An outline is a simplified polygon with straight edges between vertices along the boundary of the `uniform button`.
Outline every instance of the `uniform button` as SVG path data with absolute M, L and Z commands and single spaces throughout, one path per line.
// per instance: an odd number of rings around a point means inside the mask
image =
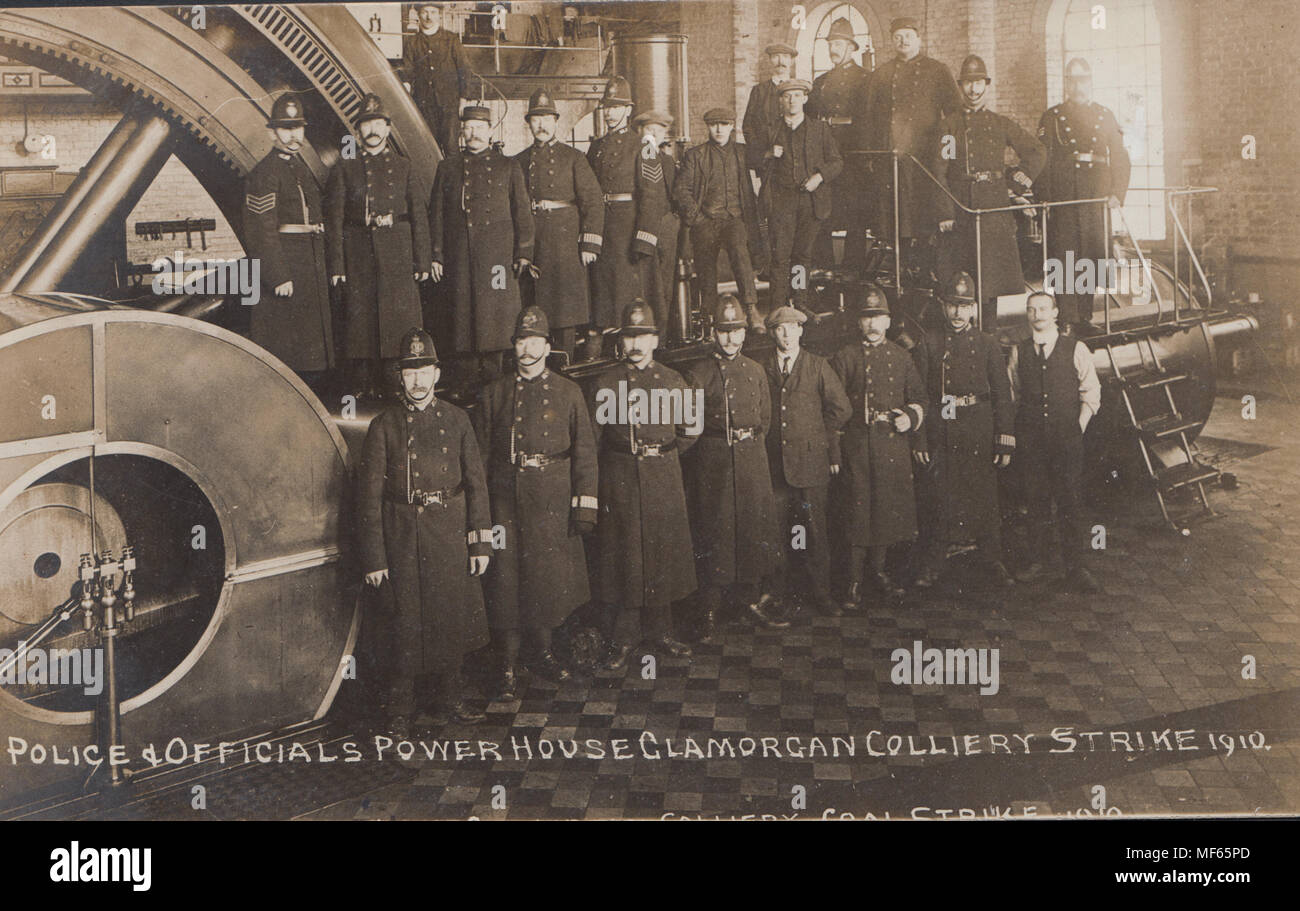
M 439 429 L 439 434 L 441 435 L 445 434 L 445 429 Z
M 442 451 L 443 453 L 447 453 L 448 451 L 448 447 L 444 447 L 446 446 L 442 447 Z
M 522 416 L 517 416 L 516 418 L 516 422 L 522 422 L 523 418 Z
M 425 507 L 422 505 L 418 506 L 417 507 L 417 514 L 421 514 L 425 511 Z

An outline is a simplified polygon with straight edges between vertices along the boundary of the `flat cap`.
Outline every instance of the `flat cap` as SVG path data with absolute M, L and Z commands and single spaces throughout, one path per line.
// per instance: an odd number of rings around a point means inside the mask
M 778 95 L 783 94 L 789 91 L 798 90 L 808 93 L 812 91 L 812 85 L 808 81 L 801 79 L 789 79 L 782 83 L 778 89 Z
M 798 56 L 798 50 L 785 43 L 778 42 L 769 45 L 763 50 L 766 55 L 786 54 L 792 57 Z
M 491 112 L 488 107 L 480 105 L 468 105 L 461 110 L 459 117 L 462 122 L 471 121 L 482 121 L 490 124 L 492 119 Z
M 777 308 L 768 315 L 766 322 L 767 328 L 774 328 L 779 324 L 792 322 L 801 325 L 807 321 L 807 317 L 803 312 L 788 304 Z
M 657 110 L 650 110 L 637 115 L 632 122 L 633 126 L 638 128 L 643 125 L 648 123 L 659 124 L 670 128 L 673 122 L 673 117 L 669 114 L 665 112 Z
M 705 113 L 703 119 L 706 124 L 730 122 L 734 123 L 736 119 L 735 112 L 729 109 L 720 107 L 716 107 L 709 110 Z
M 920 29 L 918 22 L 914 17 L 906 16 L 893 19 L 890 24 L 890 30 L 891 34 L 904 29 L 910 29 L 919 33 Z

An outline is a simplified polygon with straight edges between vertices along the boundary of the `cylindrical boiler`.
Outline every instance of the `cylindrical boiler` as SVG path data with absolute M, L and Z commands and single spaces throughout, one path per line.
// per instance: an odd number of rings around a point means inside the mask
M 616 35 L 612 39 L 613 72 L 626 78 L 630 84 L 636 113 L 659 109 L 672 115 L 674 122 L 668 133 L 670 139 L 689 142 L 690 116 L 688 101 L 687 36 L 678 34 L 658 34 L 639 36 Z

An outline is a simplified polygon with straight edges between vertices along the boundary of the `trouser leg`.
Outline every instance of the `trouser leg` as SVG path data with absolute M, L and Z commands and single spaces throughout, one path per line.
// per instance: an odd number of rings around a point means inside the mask
M 799 193 L 795 221 L 796 226 L 791 258 L 791 271 L 797 270 L 792 288 L 792 296 L 797 306 L 808 310 L 811 299 L 809 272 L 812 262 L 812 249 L 815 242 L 819 221 L 813 216 L 812 197 L 810 193 Z
M 653 641 L 657 641 L 670 636 L 672 632 L 671 623 L 671 611 L 669 603 L 664 602 L 660 603 L 648 603 L 641 608 L 641 624 L 644 635 Z
M 637 645 L 643 639 L 642 608 L 637 605 L 622 605 L 617 608 L 613 628 L 613 641 L 616 647 Z
M 705 313 L 714 312 L 718 298 L 717 265 L 721 238 L 716 221 L 705 217 L 691 228 L 692 233 L 691 238 L 699 281 L 701 305 Z
M 729 220 L 724 233 L 723 244 L 727 253 L 733 274 L 738 284 L 739 295 L 744 303 L 749 304 L 756 303 L 757 299 L 756 287 L 748 245 L 749 243 L 748 233 L 743 220 L 738 218 Z

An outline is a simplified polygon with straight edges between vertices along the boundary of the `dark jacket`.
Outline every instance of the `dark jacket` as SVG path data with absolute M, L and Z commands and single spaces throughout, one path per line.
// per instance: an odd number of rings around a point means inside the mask
M 687 225 L 692 226 L 705 217 L 702 206 L 708 187 L 723 179 L 717 157 L 709 154 L 712 139 L 688 150 L 684 155 L 674 188 L 677 207 Z M 738 190 L 742 217 L 750 234 L 757 232 L 757 201 L 746 164 L 746 145 L 736 141 L 734 134 L 722 149 L 723 153 L 733 157 L 736 167 Z
M 774 135 L 782 117 L 777 87 L 769 78 L 752 87 L 743 117 L 742 124 L 747 166 L 761 176 L 765 163 L 765 154 L 772 148 Z
M 790 181 L 797 190 L 803 179 L 815 173 L 822 175 L 823 181 L 812 194 L 814 217 L 821 220 L 830 216 L 833 192 L 831 184 L 844 168 L 844 162 L 829 125 L 806 114 L 803 120 L 793 132 L 783 118 L 779 122 L 773 136 L 773 144 L 782 146 L 783 154 L 780 159 L 769 159 L 764 181 L 770 180 L 774 190 L 790 189 Z
M 1081 106 L 1068 102 L 1049 108 L 1040 119 L 1037 136 L 1047 149 L 1047 165 L 1035 184 L 1036 195 L 1046 202 L 1114 196 L 1123 204 L 1130 181 L 1131 162 L 1123 143 L 1122 132 L 1114 115 L 1107 107 L 1094 103 Z M 1047 236 L 1048 256 L 1064 259 L 1067 251 L 1073 251 L 1076 258 L 1100 259 L 1107 256 L 1109 248 L 1105 235 L 1104 204 L 1056 207 L 1049 210 Z M 1091 161 L 1076 160 L 1076 154 L 1091 156 Z
M 801 349 L 788 379 L 780 373 L 780 353 L 774 348 L 763 356 L 762 364 L 768 376 L 773 415 L 767 442 L 769 461 L 773 475 L 791 487 L 803 488 L 827 485 L 830 479 L 829 466 L 841 463 L 840 430 L 851 414 L 851 407 L 841 381 L 826 359 L 805 349 Z

